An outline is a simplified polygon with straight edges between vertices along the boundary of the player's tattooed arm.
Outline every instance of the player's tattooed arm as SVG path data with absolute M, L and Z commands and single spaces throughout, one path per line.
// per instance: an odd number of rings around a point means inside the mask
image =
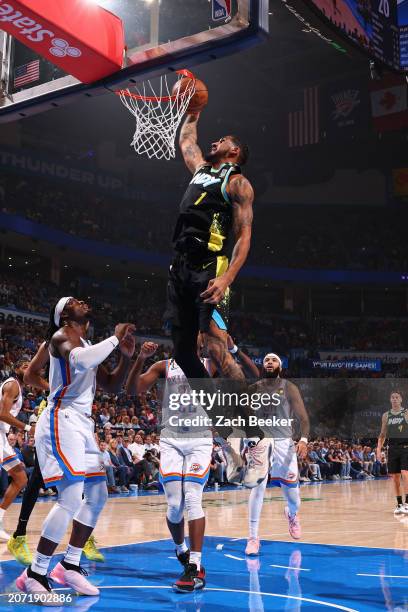
M 211 279 L 206 290 L 201 295 L 205 303 L 219 304 L 224 297 L 226 291 L 231 284 L 246 261 L 250 249 L 253 215 L 253 206 L 254 194 L 253 189 L 248 179 L 240 175 L 229 182 L 228 191 L 232 203 L 233 211 L 233 229 L 235 237 L 235 243 L 230 264 L 226 272 L 215 279 Z
M 297 386 L 292 383 L 288 382 L 288 397 L 291 408 L 298 419 L 300 424 L 301 438 L 309 439 L 310 433 L 310 423 L 308 414 L 304 405 L 303 399 Z M 307 444 L 304 440 L 300 440 L 297 444 L 297 453 L 300 458 L 303 459 L 307 456 Z
M 199 113 L 187 114 L 181 129 L 179 139 L 179 143 L 182 154 L 187 167 L 194 174 L 198 168 L 205 163 L 201 150 L 197 143 L 198 138 L 197 131 L 197 125 L 199 117 Z
M 387 424 L 388 412 L 385 412 L 382 417 L 381 428 L 380 434 L 379 435 L 377 444 L 376 455 L 377 460 L 380 461 L 381 459 L 381 454 L 384 443 L 387 436 Z

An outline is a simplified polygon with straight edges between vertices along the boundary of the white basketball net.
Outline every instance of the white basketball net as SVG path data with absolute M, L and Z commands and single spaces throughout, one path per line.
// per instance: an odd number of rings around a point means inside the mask
M 190 101 L 195 92 L 195 81 L 193 75 L 185 71 L 180 71 L 177 82 L 185 76 L 192 75 L 191 86 L 186 86 L 182 92 L 174 96 L 171 92 L 167 80 L 167 76 L 160 77 L 159 91 L 155 92 L 150 81 L 143 82 L 133 93 L 128 89 L 116 92 L 124 105 L 136 119 L 136 127 L 131 145 L 137 153 L 141 155 L 146 154 L 150 158 L 164 159 L 168 160 L 175 157 L 175 137 L 182 118 L 186 111 Z

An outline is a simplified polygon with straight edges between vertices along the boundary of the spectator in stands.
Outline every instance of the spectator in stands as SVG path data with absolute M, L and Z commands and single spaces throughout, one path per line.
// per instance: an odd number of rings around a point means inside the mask
M 108 450 L 113 467 L 116 479 L 117 476 L 120 489 L 120 491 L 128 494 L 129 490 L 126 485 L 127 479 L 127 470 L 126 466 L 122 464 L 119 458 L 118 443 L 117 439 L 113 438 L 109 441 Z
M 114 466 L 111 460 L 110 454 L 108 451 L 108 446 L 106 441 L 100 441 L 99 446 L 102 455 L 102 459 L 104 467 L 106 471 L 107 486 L 109 494 L 115 493 L 119 493 L 119 489 L 115 483 L 115 475 Z
M 208 483 L 209 485 L 213 485 L 216 482 L 222 486 L 224 484 L 225 478 L 226 461 L 223 455 L 221 448 L 218 444 L 214 443 L 212 453 L 210 465 L 210 473 Z

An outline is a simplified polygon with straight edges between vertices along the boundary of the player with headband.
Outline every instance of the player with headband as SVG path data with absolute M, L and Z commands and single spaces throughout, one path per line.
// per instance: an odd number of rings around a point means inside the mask
M 41 537 L 32 563 L 16 580 L 17 588 L 26 592 L 45 594 L 51 590 L 47 577 L 48 569 L 54 552 L 64 536 L 71 519 L 73 523 L 69 544 L 63 560 L 56 565 L 50 575 L 53 580 L 83 595 L 97 595 L 100 591 L 86 579 L 86 572 L 79 566 L 83 548 L 94 528 L 107 499 L 106 476 L 94 435 L 94 423 L 91 416 L 96 384 L 109 393 L 118 393 L 122 387 L 135 346 L 135 340 L 132 334 L 135 326 L 128 324 L 116 325 L 114 335 L 92 346 L 86 338 L 91 316 L 91 309 L 87 304 L 72 297 L 62 297 L 52 310 L 48 336 L 50 359 L 49 381 L 50 393 L 47 406 L 36 427 L 35 437 L 38 459 L 45 486 L 56 486 L 60 495 L 44 522 Z M 101 363 L 119 346 L 121 354 L 119 364 L 111 373 Z
M 251 389 L 253 393 L 269 393 L 272 402 L 267 406 L 262 406 L 258 413 L 259 418 L 270 418 L 274 416 L 282 422 L 275 427 L 263 427 L 265 436 L 259 445 L 253 445 L 249 442 L 246 453 L 248 464 L 247 470 L 256 469 L 257 462 L 265 460 L 258 454 L 270 452 L 270 473 L 272 484 L 280 487 L 286 500 L 285 515 L 288 520 L 290 536 L 298 540 L 301 536 L 301 527 L 298 515 L 300 504 L 297 457 L 304 458 L 307 453 L 307 446 L 309 434 L 309 419 L 301 396 L 298 387 L 288 380 L 281 378 L 282 366 L 282 359 L 276 353 L 268 353 L 263 360 L 263 369 L 260 380 L 253 385 Z M 268 474 L 257 487 L 252 488 L 249 499 L 249 536 L 245 552 L 248 556 L 259 554 L 260 542 L 258 537 L 259 521 L 268 478 Z M 299 443 L 295 444 L 292 438 L 293 434 L 293 429 L 292 425 L 295 418 L 300 422 L 301 436 Z

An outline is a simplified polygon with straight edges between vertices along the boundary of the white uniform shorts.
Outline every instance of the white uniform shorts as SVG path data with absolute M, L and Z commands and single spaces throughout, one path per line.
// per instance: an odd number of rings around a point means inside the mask
M 212 438 L 160 438 L 160 480 L 162 484 L 173 481 L 195 482 L 204 486 L 208 479 L 213 446 Z
M 0 458 L 1 466 L 8 472 L 19 464 L 22 463 L 21 462 L 12 448 L 9 443 L 5 432 L 0 430 Z
M 46 487 L 53 486 L 65 478 L 71 481 L 91 481 L 102 480 L 106 478 L 103 462 L 94 435 L 94 421 L 89 417 L 69 407 L 61 406 L 57 405 L 48 407 L 42 414 L 36 425 L 35 438 L 37 456 L 44 482 Z
M 282 439 L 274 439 L 274 446 L 271 458 L 270 477 L 271 475 L 271 485 L 280 486 L 284 485 L 290 487 L 294 487 L 298 486 L 298 464 L 295 444 L 291 438 L 284 438 Z

